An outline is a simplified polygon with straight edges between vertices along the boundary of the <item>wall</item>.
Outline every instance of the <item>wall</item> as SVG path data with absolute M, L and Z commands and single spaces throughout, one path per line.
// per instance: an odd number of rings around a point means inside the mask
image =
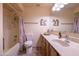
M 41 18 L 45 18 L 45 19 L 49 18 L 50 14 L 50 7 L 43 7 L 45 6 L 37 7 L 35 6 L 31 7 L 33 6 L 28 7 L 28 5 L 25 9 L 24 14 L 24 22 L 29 22 L 30 21 L 35 23 L 39 23 L 37 24 L 24 24 L 25 26 L 26 35 L 29 37 L 26 38 L 32 39 L 35 46 L 35 44 L 39 36 L 39 34 L 46 31 L 47 28 L 48 30 L 48 26 L 40 26 L 40 20 Z M 29 36 L 30 34 L 31 36 L 30 38 Z M 28 28 L 28 26 L 29 26 L 29 27 Z
M 73 8 L 72 10 L 70 9 L 64 9 L 66 10 L 62 10 L 59 12 L 54 12 L 52 15 L 53 18 L 55 18 L 59 19 L 59 26 L 58 27 L 54 26 L 52 26 L 53 29 L 57 31 L 64 31 L 69 32 L 73 32 L 73 28 L 74 16 Z
M 3 10 L 2 6 L 4 5 L 0 4 L 0 55 L 3 55 L 3 26 L 2 28 L 3 24 Z
M 33 45 L 35 46 L 38 39 L 40 35 L 40 33 L 44 33 L 45 32 L 49 29 L 52 29 L 56 31 L 74 31 L 72 30 L 73 24 L 72 26 L 73 20 L 72 22 L 73 18 L 72 11 L 70 10 L 68 10 L 64 12 L 62 12 L 60 16 L 60 14 L 58 15 L 57 15 L 53 13 L 52 15 L 51 7 L 47 6 L 42 6 L 38 7 L 34 6 L 27 6 L 25 7 L 24 16 L 24 22 L 25 24 L 24 25 L 27 37 L 30 37 L 28 38 L 33 40 Z M 40 26 L 40 20 L 42 19 L 47 20 L 47 26 Z M 53 26 L 52 19 L 58 19 L 60 23 L 59 22 L 59 26 Z M 68 23 L 69 21 L 70 25 L 61 25 L 61 23 L 65 23 L 66 21 Z M 31 37 L 28 36 L 31 35 Z
M 74 9 L 74 13 L 75 13 L 79 12 L 79 6 Z

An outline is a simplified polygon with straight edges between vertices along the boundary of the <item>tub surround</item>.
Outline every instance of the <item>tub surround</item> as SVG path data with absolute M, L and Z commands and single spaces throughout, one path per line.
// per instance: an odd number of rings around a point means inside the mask
M 15 44 L 11 49 L 10 49 L 6 52 L 4 52 L 4 56 L 17 56 L 19 52 L 20 47 L 20 43 Z

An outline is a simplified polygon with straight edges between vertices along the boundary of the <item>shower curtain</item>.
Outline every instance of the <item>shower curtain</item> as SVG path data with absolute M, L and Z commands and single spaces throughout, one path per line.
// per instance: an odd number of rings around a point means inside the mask
M 74 19 L 74 32 L 79 33 L 79 16 L 76 16 Z
M 20 37 L 20 41 L 19 39 L 20 43 L 20 51 L 22 51 L 24 46 L 24 43 L 27 39 L 25 32 L 24 27 L 23 17 L 21 16 L 20 15 L 19 23 L 20 27 L 19 25 Z

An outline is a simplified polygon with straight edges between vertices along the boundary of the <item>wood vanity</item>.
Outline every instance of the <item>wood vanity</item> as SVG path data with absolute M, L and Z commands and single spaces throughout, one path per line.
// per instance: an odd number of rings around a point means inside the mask
M 37 47 L 39 47 L 38 52 L 39 50 L 39 53 L 43 56 L 59 56 L 59 54 L 50 44 L 45 38 L 41 35 L 39 40 L 37 44 Z
M 69 41 L 70 43 L 68 43 L 69 44 L 69 46 L 65 46 L 58 43 L 57 43 L 54 38 L 58 37 L 58 34 L 57 33 L 53 33 L 49 35 L 44 35 L 44 34 L 41 34 L 39 39 L 37 43 L 37 46 L 39 48 L 38 51 L 42 56 L 79 56 L 79 43 L 78 42 L 79 40 L 78 36 L 79 34 L 75 34 L 75 33 L 67 33 L 69 35 L 70 38 L 69 38 L 70 39 Z M 63 35 L 65 35 L 64 32 Z M 76 41 L 73 41 L 73 40 L 76 40 Z M 72 38 L 74 38 L 72 39 Z M 70 39 L 71 38 L 71 39 Z M 76 42 L 77 41 L 77 42 Z

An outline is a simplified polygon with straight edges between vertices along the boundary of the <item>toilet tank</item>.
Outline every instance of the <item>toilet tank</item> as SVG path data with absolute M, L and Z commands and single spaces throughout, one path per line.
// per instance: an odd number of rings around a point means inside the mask
M 27 40 L 32 40 L 33 42 L 33 33 L 27 33 L 26 36 L 27 36 Z

